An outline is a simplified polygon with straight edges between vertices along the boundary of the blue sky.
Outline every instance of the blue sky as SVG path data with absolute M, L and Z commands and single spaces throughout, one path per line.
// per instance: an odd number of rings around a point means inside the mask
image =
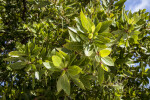
M 150 12 L 150 0 L 127 0 L 125 3 L 125 9 L 128 10 L 132 10 L 130 11 L 135 12 L 139 10 L 140 9 L 146 9 L 147 12 Z

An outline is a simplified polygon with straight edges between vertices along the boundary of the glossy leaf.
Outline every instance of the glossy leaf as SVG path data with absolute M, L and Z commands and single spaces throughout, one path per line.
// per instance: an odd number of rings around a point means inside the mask
M 43 62 L 43 65 L 48 69 L 52 68 L 51 67 L 49 61 L 45 61 L 47 62 Z
M 37 70 L 35 73 L 35 79 L 36 77 L 39 81 L 39 72 Z
M 52 61 L 54 65 L 54 66 L 59 67 L 60 67 L 61 63 L 62 63 L 62 59 L 58 56 L 54 55 L 53 57 L 52 55 Z
M 90 23 L 81 10 L 80 15 L 80 17 L 82 25 L 86 30 L 90 32 L 91 31 L 91 27 L 92 27 Z
M 18 51 L 11 51 L 9 54 L 9 56 L 13 57 L 17 57 L 25 55 L 25 54 L 22 53 Z
M 76 42 L 76 36 L 73 32 L 69 31 L 69 34 L 72 40 L 72 41 Z
M 107 56 L 108 57 L 105 57 L 101 58 L 101 61 L 105 64 L 109 66 L 114 66 L 114 62 L 113 62 L 112 58 L 111 58 Z
M 107 65 L 101 64 L 101 66 L 103 69 L 104 70 L 108 72 L 111 70 L 106 66 Z
M 105 57 L 109 55 L 111 53 L 111 49 L 109 48 L 105 48 L 107 49 L 100 50 L 99 54 L 101 57 Z

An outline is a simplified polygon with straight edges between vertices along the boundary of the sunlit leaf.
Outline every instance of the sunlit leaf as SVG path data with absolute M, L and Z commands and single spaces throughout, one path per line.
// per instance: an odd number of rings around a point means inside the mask
M 109 55 L 111 53 L 111 49 L 109 48 L 105 48 L 107 49 L 100 50 L 99 54 L 101 57 L 105 57 Z
M 52 55 L 52 61 L 54 65 L 54 66 L 59 67 L 61 65 L 62 61 L 62 59 L 58 56 L 54 55 L 53 57 Z
M 106 66 L 107 65 L 101 64 L 101 66 L 103 69 L 104 70 L 108 72 L 111 70 Z
M 43 62 L 43 65 L 48 69 L 52 68 L 51 67 L 49 61 L 45 61 L 47 62 Z
M 107 56 L 108 57 L 105 57 L 101 58 L 102 62 L 107 65 L 110 66 L 114 66 L 114 62 L 113 62 L 112 58 L 111 58 Z
M 91 27 L 92 27 L 90 23 L 81 10 L 80 15 L 80 17 L 82 25 L 86 30 L 90 32 L 91 31 Z

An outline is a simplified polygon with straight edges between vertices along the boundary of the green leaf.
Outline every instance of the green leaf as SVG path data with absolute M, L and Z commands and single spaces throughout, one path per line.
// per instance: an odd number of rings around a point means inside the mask
M 79 87 L 82 89 L 85 89 L 84 85 L 80 80 L 79 78 L 72 78 L 74 83 Z
M 105 48 L 107 49 L 100 50 L 99 54 L 101 57 L 105 57 L 109 55 L 111 53 L 111 49 L 109 48 Z
M 89 18 L 87 18 L 91 26 L 91 27 L 92 32 L 91 30 L 92 34 L 95 30 L 95 26 L 91 19 Z
M 107 32 L 108 33 L 105 32 L 103 33 L 98 34 L 104 37 L 108 37 L 106 38 L 110 37 L 114 37 L 113 36 L 112 34 Z
M 80 51 L 84 48 L 83 47 L 82 43 L 78 42 L 71 42 L 67 43 L 63 46 L 66 48 L 70 50 Z
M 127 76 L 131 76 L 130 77 L 134 74 L 130 71 L 125 71 L 124 69 L 123 73 Z
M 132 38 L 134 39 L 135 44 L 138 44 L 138 35 L 141 33 L 139 31 L 135 31 L 130 33 Z
M 39 72 L 37 70 L 35 73 L 35 79 L 36 77 L 39 81 Z
M 94 39 L 94 42 L 100 42 L 105 44 L 110 42 L 110 39 L 101 35 L 98 35 L 96 39 Z
M 78 75 L 82 70 L 79 66 L 73 65 L 75 66 L 69 66 L 68 69 L 68 73 L 73 76 Z
M 43 48 L 41 51 L 40 56 L 41 54 L 42 58 L 45 58 L 46 54 L 46 48 Z
M 22 57 L 12 57 L 10 58 L 4 58 L 4 61 L 13 61 L 17 62 L 17 61 L 21 59 L 18 59 Z
M 72 40 L 72 41 L 76 42 L 76 36 L 73 32 L 69 31 L 69 34 Z
M 97 55 L 96 54 L 95 59 L 97 62 L 100 62 L 100 57 Z
M 105 64 L 109 66 L 114 66 L 114 62 L 113 62 L 112 58 L 111 58 L 107 56 L 108 57 L 105 57 L 101 58 L 101 61 Z
M 32 52 L 32 55 L 37 56 L 39 53 L 40 55 L 41 47 L 38 47 L 36 45 Z
M 102 66 L 98 66 L 97 68 L 98 72 L 98 80 L 101 86 L 102 82 L 103 84 L 104 78 L 104 70 L 100 67 Z
M 70 83 L 68 78 L 66 74 L 64 74 L 60 76 L 57 82 L 57 91 L 59 92 L 63 89 L 66 93 L 66 94 L 70 95 Z
M 79 34 L 80 38 L 84 41 L 88 41 L 90 39 L 84 34 Z
M 104 70 L 108 72 L 111 70 L 106 66 L 103 64 L 101 64 L 101 66 L 103 69 Z
M 102 25 L 102 22 L 101 22 L 96 26 L 94 34 L 95 33 L 97 33 L 100 29 Z
M 109 29 L 109 27 L 112 23 L 112 21 L 107 21 L 103 22 L 99 32 L 100 33 L 104 32 L 108 27 Z
M 59 93 L 62 89 L 62 85 L 61 82 L 62 80 L 60 76 L 59 79 L 57 82 L 57 90 Z
M 72 32 L 77 33 L 78 30 L 76 28 L 72 27 L 68 27 Z
M 114 6 L 117 6 L 122 7 L 126 1 L 127 0 L 120 0 L 114 4 L 116 5 Z
M 85 47 L 85 48 L 84 52 L 86 56 L 91 56 L 93 54 L 93 50 L 90 50 L 90 47 Z
M 80 15 L 80 17 L 82 25 L 88 32 L 91 32 L 91 27 L 92 27 L 90 23 L 81 10 Z
M 35 84 L 35 77 L 34 73 L 31 74 L 32 78 L 32 87 L 34 90 Z
M 81 24 L 77 23 L 76 25 L 78 29 L 79 32 L 84 33 L 88 31 L 85 29 L 84 28 Z
M 80 79 L 84 85 L 85 88 L 90 89 L 91 89 L 90 79 L 88 77 L 84 76 L 85 77 L 81 77 L 81 79 Z
M 130 9 L 128 16 L 130 20 L 132 17 L 132 13 Z
M 0 33 L 0 36 L 3 36 L 4 33 Z
M 102 0 L 103 5 L 106 7 L 107 7 L 107 0 Z
M 53 55 L 52 57 L 52 61 L 54 65 L 54 66 L 59 67 L 61 65 L 62 61 L 62 60 L 59 56 Z
M 24 56 L 25 54 L 22 53 L 18 51 L 11 51 L 9 54 L 9 56 L 14 57 Z
M 51 67 L 49 61 L 45 61 L 47 62 L 43 62 L 43 65 L 48 69 L 52 68 Z
M 28 62 L 18 62 L 14 63 L 10 65 L 12 69 L 21 69 L 25 67 L 27 63 Z

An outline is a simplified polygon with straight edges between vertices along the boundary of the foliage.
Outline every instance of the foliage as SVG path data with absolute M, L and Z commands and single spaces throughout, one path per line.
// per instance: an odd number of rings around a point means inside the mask
M 149 44 L 150 38 L 149 34 L 150 26 L 150 14 L 144 10 L 140 10 L 137 12 L 125 11 L 124 6 L 125 0 L 47 0 L 0 0 L 0 53 L 0 97 L 4 100 L 14 100 L 18 99 L 29 100 L 51 100 L 62 99 L 69 100 L 73 99 L 82 100 L 86 99 L 91 100 L 116 100 L 127 99 L 131 100 L 134 99 L 138 100 L 141 99 L 148 100 L 150 97 L 150 89 L 149 84 L 150 70 L 148 66 L 150 65 L 150 49 Z

